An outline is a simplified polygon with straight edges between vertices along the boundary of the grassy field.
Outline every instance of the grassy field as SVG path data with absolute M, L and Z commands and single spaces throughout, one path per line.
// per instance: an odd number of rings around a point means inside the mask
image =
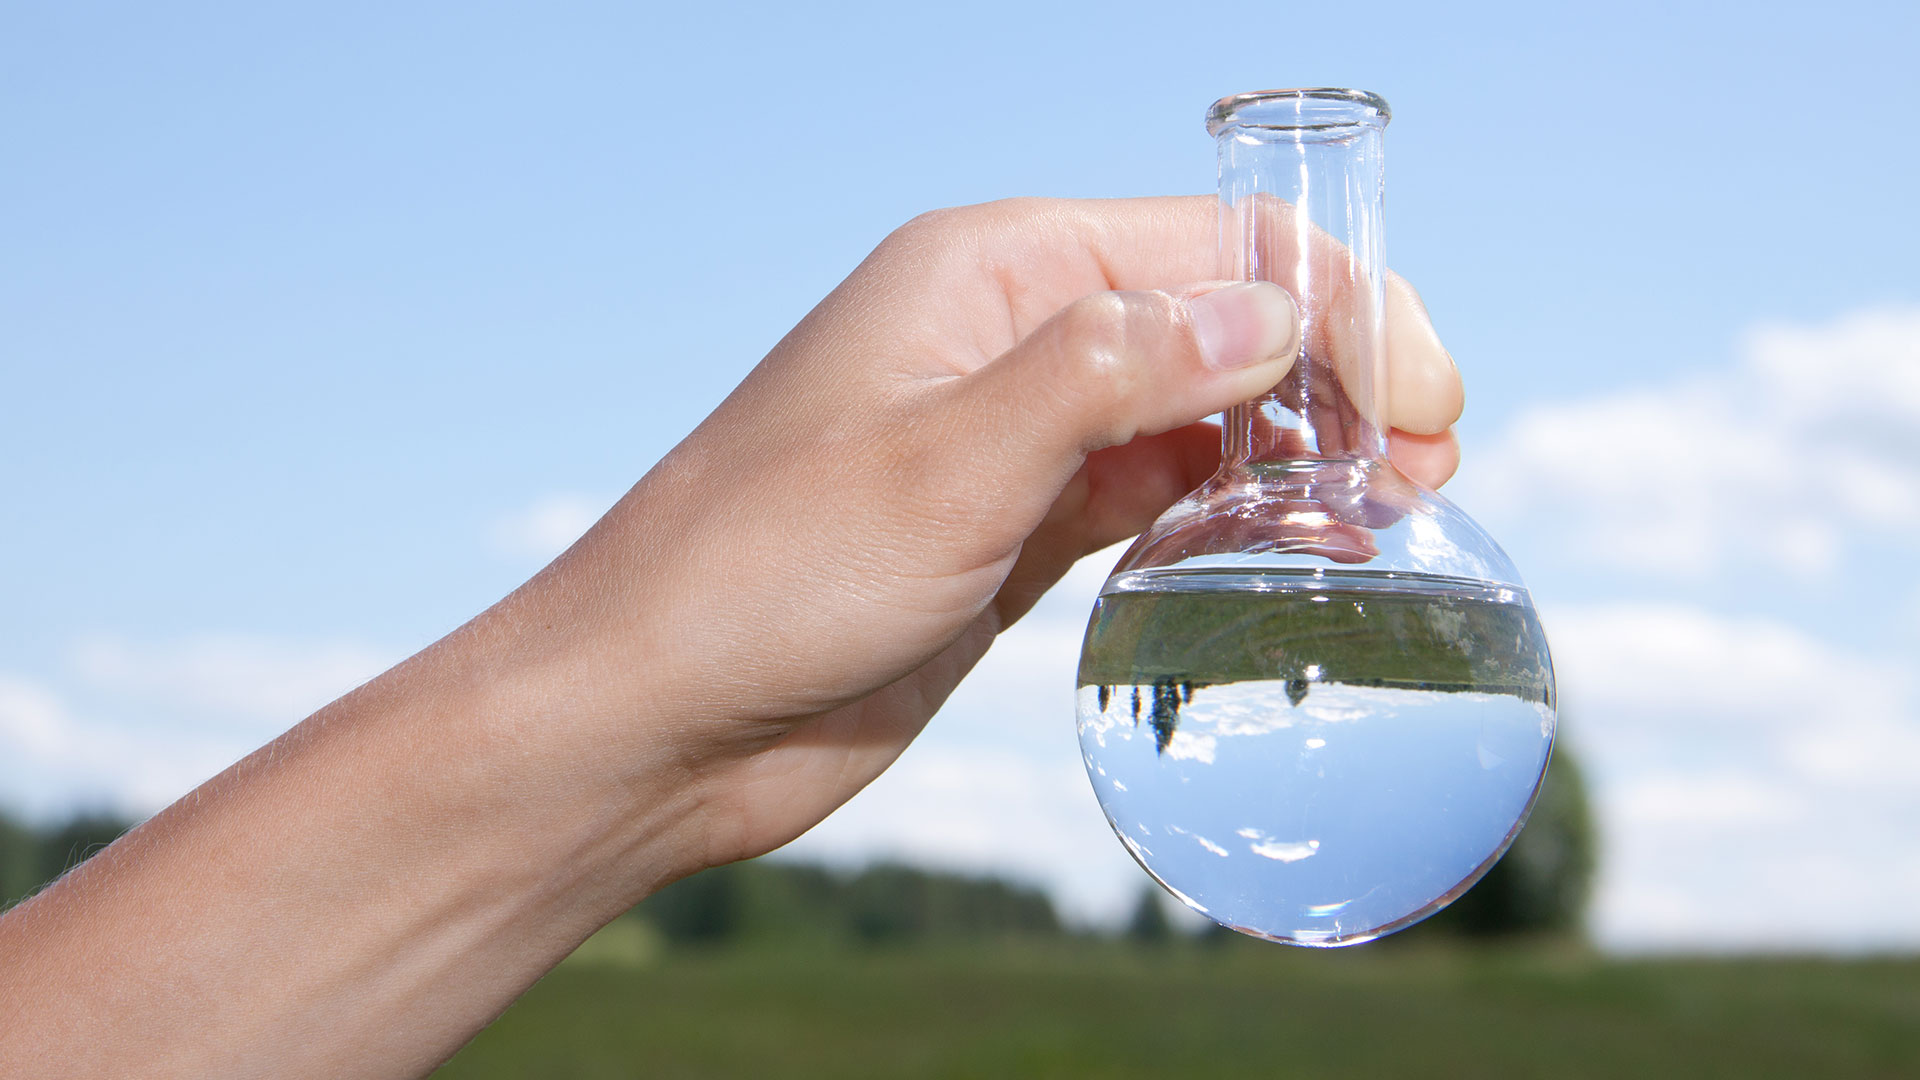
M 746 948 L 661 952 L 642 939 L 597 940 L 539 985 L 440 1073 L 442 1077 L 1114 1077 L 1920 1077 L 1920 960 L 1610 961 L 1567 949 L 1465 949 L 1422 945 L 1311 953 L 1251 943 L 1175 944 L 1159 949 L 1104 942 L 946 946 L 867 951 Z

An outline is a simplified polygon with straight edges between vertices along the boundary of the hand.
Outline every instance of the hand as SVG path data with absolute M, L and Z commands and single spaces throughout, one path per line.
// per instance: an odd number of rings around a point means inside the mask
M 990 644 L 1080 557 L 1137 533 L 1218 465 L 1218 429 L 1194 422 L 1279 383 L 1298 348 L 1298 321 L 1286 294 L 1272 285 L 1199 285 L 1215 262 L 1215 200 L 1200 198 L 1089 202 L 1015 201 L 929 214 L 893 234 L 573 550 L 513 601 L 527 619 L 570 627 L 564 647 L 633 678 L 597 687 L 584 742 L 614 761 L 647 761 L 666 751 L 693 770 L 703 826 L 688 869 L 760 854 L 803 833 L 890 765 Z M 1460 411 L 1460 382 L 1411 288 L 1395 276 L 1387 293 L 1392 456 L 1410 476 L 1437 487 L 1458 463 L 1449 427 Z

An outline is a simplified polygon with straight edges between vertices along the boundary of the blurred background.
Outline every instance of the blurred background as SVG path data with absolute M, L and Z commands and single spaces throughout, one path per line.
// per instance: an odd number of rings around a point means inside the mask
M 892 772 L 783 854 L 688 882 L 606 931 L 454 1062 L 450 1075 L 615 1075 L 665 1070 L 1145 1075 L 1261 1067 L 1447 1074 L 1534 1070 L 1893 1075 L 1920 1062 L 1920 586 L 1920 232 L 1916 8 L 1905 4 L 1611 4 L 1590 13 L 1516 4 L 761 6 L 343 4 L 4 5 L 0 37 L 0 903 L 16 898 L 317 707 L 461 623 L 555 556 L 683 434 L 886 233 L 923 209 L 1015 195 L 1125 196 L 1213 190 L 1204 108 L 1222 94 L 1276 86 L 1363 86 L 1388 98 L 1388 261 L 1420 287 L 1468 382 L 1464 469 L 1447 491 L 1504 543 L 1528 577 L 1556 650 L 1568 771 L 1517 857 L 1437 926 L 1331 957 L 1218 939 L 1152 902 L 1089 792 L 1073 736 L 1071 679 L 1086 611 L 1114 553 L 1088 560 L 997 648 Z

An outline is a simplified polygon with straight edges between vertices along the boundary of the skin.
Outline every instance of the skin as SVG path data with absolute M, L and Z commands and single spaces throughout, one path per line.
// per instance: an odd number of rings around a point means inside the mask
M 931 213 L 898 230 L 781 342 L 717 410 L 560 559 L 471 623 L 324 709 L 187 796 L 0 921 L 0 1074 L 87 1076 L 414 1076 L 442 1062 L 599 926 L 676 877 L 773 849 L 804 832 L 889 766 L 994 639 L 1079 558 L 1136 533 L 1217 466 L 1218 429 L 1198 421 L 1277 384 L 1299 348 L 1293 303 L 1273 285 L 1205 283 L 1214 262 L 1214 200 L 1178 198 L 1089 202 L 1023 200 Z M 1387 295 L 1392 457 L 1411 477 L 1435 486 L 1454 471 L 1460 382 L 1411 288 L 1394 278 Z

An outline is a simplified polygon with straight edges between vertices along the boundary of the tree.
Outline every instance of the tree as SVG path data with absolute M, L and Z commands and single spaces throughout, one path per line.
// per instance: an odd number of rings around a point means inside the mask
M 1128 939 L 1137 943 L 1154 945 L 1163 943 L 1171 937 L 1172 929 L 1164 908 L 1159 887 L 1150 883 L 1143 887 L 1127 925 L 1125 933 Z
M 1539 796 L 1526 825 L 1504 857 L 1474 887 L 1429 922 L 1435 930 L 1482 938 L 1524 933 L 1579 933 L 1596 865 L 1594 828 L 1583 778 L 1570 754 L 1561 746 L 1556 748 Z
M 22 824 L 0 815 L 0 911 L 33 894 L 111 843 L 131 827 L 131 823 L 116 815 L 94 812 L 81 814 L 56 824 L 38 828 Z
M 668 940 L 701 944 L 722 942 L 737 935 L 743 925 L 742 867 L 737 863 L 712 868 L 674 883 L 647 900 L 641 908 Z
M 45 881 L 40 874 L 41 854 L 39 839 L 30 829 L 0 814 L 0 911 L 28 896 Z
M 927 871 L 898 864 L 880 863 L 853 875 L 832 873 L 824 868 L 776 861 L 757 860 L 710 870 L 671 885 L 637 907 L 636 914 L 653 922 L 669 941 L 693 943 L 744 940 L 820 939 L 885 944 L 937 938 L 958 939 L 1006 936 L 1058 935 L 1062 928 L 1049 898 L 1039 889 L 995 879 Z

